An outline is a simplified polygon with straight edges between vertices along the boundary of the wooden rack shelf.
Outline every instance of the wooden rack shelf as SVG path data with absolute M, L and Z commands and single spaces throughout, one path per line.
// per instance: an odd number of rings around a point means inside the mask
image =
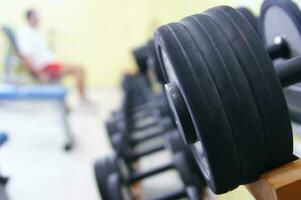
M 282 166 L 278 168 L 274 169 L 263 174 L 259 179 L 259 180 L 246 186 L 250 193 L 254 196 L 256 200 L 301 200 L 301 159 L 298 159 Z

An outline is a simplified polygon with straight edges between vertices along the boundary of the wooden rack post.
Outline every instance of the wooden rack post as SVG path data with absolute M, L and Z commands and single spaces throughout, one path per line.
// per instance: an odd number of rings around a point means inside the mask
M 298 159 L 282 166 L 278 168 L 274 169 L 263 174 L 259 179 L 259 180 L 246 186 L 250 193 L 254 196 L 256 200 L 301 200 L 301 159 Z

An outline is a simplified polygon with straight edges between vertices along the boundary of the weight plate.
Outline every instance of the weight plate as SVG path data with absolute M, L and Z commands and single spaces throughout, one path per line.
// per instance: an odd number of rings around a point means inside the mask
M 254 30 L 244 18 L 235 9 L 224 6 L 208 10 L 204 13 L 209 16 L 214 20 L 229 42 L 248 80 L 253 92 L 253 96 L 255 100 L 261 117 L 265 140 L 267 153 L 268 153 L 266 166 L 264 170 L 270 169 L 290 161 L 292 153 L 292 132 L 287 107 L 279 80 L 276 74 L 272 64 L 258 36 Z
M 182 140 L 177 129 L 172 132 L 166 133 L 165 140 L 165 147 L 172 152 L 173 155 L 180 153 L 184 155 L 184 157 L 180 156 L 177 156 L 180 158 L 174 158 L 178 161 L 174 161 L 177 162 L 180 166 L 181 164 L 181 159 L 185 159 L 185 166 L 183 166 L 183 174 L 189 172 L 185 172 L 185 168 L 188 168 L 190 173 L 193 178 L 191 178 L 188 176 L 186 177 L 190 179 L 185 182 L 188 183 L 188 181 L 193 181 L 194 186 L 195 185 L 199 187 L 197 188 L 203 188 L 205 185 L 205 181 L 202 174 L 190 149 L 189 146 L 185 145 Z M 177 165 L 176 162 L 175 165 Z
M 163 72 L 160 65 L 160 62 L 157 56 L 156 51 L 155 45 L 153 40 L 150 40 L 148 43 L 148 63 L 149 67 L 150 67 L 154 70 L 156 77 L 159 82 L 163 84 L 167 82 L 166 81 L 164 78 Z
M 271 45 L 275 43 L 275 38 L 279 36 L 285 39 L 288 44 L 290 51 L 292 57 L 297 57 L 301 55 L 301 16 L 300 11 L 297 5 L 293 2 L 289 0 L 285 1 L 275 0 L 266 0 L 263 4 L 261 10 L 260 25 L 262 32 L 263 37 L 265 42 L 267 46 Z M 301 109 L 299 105 L 292 102 L 299 101 L 301 100 L 295 97 L 299 95 L 301 86 L 299 83 L 296 86 L 285 89 L 286 93 L 286 97 L 288 102 L 288 106 Z M 296 111 L 290 109 L 291 115 L 296 116 L 301 116 L 301 112 Z M 283 59 L 277 59 L 273 62 L 276 64 L 280 63 L 284 61 Z M 287 93 L 292 94 L 294 95 L 287 95 Z M 296 118 L 292 118 L 293 120 Z
M 204 199 L 204 194 L 203 196 L 204 191 L 199 191 L 196 187 L 192 186 L 190 186 L 186 188 L 186 192 L 188 199 L 189 200 L 197 200 Z
M 180 152 L 173 154 L 173 161 L 175 168 L 179 174 L 180 177 L 183 182 L 184 186 L 197 186 L 197 179 L 201 178 L 199 177 L 197 177 L 196 174 L 193 173 L 188 163 L 190 162 L 189 160 L 185 159 L 185 153 L 181 152 Z
M 274 44 L 277 37 L 281 37 L 285 39 L 289 46 L 291 55 L 292 57 L 301 56 L 301 14 L 298 6 L 289 0 L 265 0 L 263 4 L 261 9 L 260 20 L 260 25 L 262 36 L 264 40 L 266 45 L 270 45 Z M 276 63 L 283 61 L 282 59 L 278 59 Z
M 177 153 L 178 152 L 182 152 L 187 151 L 187 148 L 183 142 L 179 134 L 178 130 L 175 129 L 175 130 L 167 132 L 164 137 L 164 142 L 166 149 L 167 149 L 173 154 Z
M 254 29 L 258 35 L 259 33 L 259 24 L 258 19 L 252 12 L 252 11 L 245 7 L 241 7 L 237 8 L 237 10 L 238 11 L 244 16 Z
M 147 48 L 146 46 L 142 46 L 142 47 L 137 48 L 133 50 L 133 54 L 136 62 L 141 73 L 146 73 L 147 71 Z
M 108 200 L 133 200 L 134 198 L 132 193 L 128 187 L 122 183 L 120 176 L 117 174 L 111 174 L 108 179 L 107 188 L 109 196 Z M 105 198 L 104 200 L 106 200 Z
M 113 157 L 108 156 L 97 160 L 94 164 L 94 171 L 96 179 L 97 186 L 99 191 L 102 198 L 103 199 L 109 199 L 109 195 L 107 192 L 107 185 L 108 179 L 111 174 L 116 172 L 116 168 L 111 164 L 112 162 Z
M 263 151 L 265 149 L 264 136 L 258 111 L 250 88 L 242 70 L 231 48 L 213 21 L 207 15 L 195 15 L 190 17 L 185 18 L 181 21 L 187 28 L 198 46 L 200 52 L 207 64 L 208 69 L 215 83 L 232 128 L 232 134 L 230 137 L 234 138 L 235 144 L 239 158 L 240 164 L 239 162 L 240 183 L 243 183 L 254 180 L 258 177 L 258 171 L 260 171 L 264 168 L 265 162 L 265 157 Z M 228 185 L 228 182 L 224 182 L 225 189 Z M 256 151 L 252 148 L 256 146 Z
M 182 24 L 178 23 L 174 23 L 165 25 L 156 30 L 155 37 L 156 48 L 161 62 L 164 66 L 168 75 L 169 81 L 175 83 L 179 88 L 184 99 L 200 141 L 192 145 L 194 150 L 194 154 L 204 175 L 206 181 L 213 191 L 221 191 L 225 189 L 223 185 L 218 185 L 227 181 L 231 182 L 233 188 L 237 186 L 238 176 L 238 157 L 236 152 L 234 139 L 231 136 L 231 128 L 214 82 L 211 77 L 205 62 L 200 54 L 197 46 Z M 226 174 L 223 168 L 229 169 Z M 216 145 L 217 143 L 223 145 Z
M 115 120 L 114 120 L 111 118 L 109 118 L 105 123 L 106 129 L 109 136 L 112 136 L 118 131 L 115 124 L 116 123 Z

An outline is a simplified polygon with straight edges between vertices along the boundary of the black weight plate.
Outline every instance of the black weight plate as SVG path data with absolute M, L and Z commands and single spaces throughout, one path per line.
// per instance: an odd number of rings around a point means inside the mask
M 178 152 L 183 152 L 187 151 L 187 147 L 188 148 L 183 142 L 177 129 L 174 130 L 170 131 L 165 134 L 164 138 L 164 142 L 166 149 L 167 149 L 173 154 L 177 153 Z
M 116 129 L 116 124 L 115 120 L 114 120 L 111 118 L 109 118 L 105 123 L 106 129 L 109 136 L 111 136 L 115 134 L 117 131 L 118 133 L 117 127 Z
M 108 179 L 110 175 L 116 172 L 116 168 L 115 167 L 111 165 L 111 160 L 112 162 L 113 157 L 108 156 L 97 160 L 94 164 L 94 171 L 96 179 L 97 186 L 99 191 L 102 198 L 103 199 L 108 199 L 107 186 Z
M 142 46 L 142 47 L 137 48 L 133 50 L 133 54 L 136 62 L 141 73 L 146 73 L 147 71 L 147 48 L 146 46 Z
M 285 39 L 288 44 L 290 51 L 292 57 L 297 57 L 301 55 L 301 16 L 299 8 L 296 4 L 289 0 L 285 1 L 275 0 L 272 1 L 268 0 L 263 3 L 261 10 L 260 25 L 261 25 L 262 35 L 267 46 L 274 44 L 275 37 L 280 37 Z M 292 102 L 299 101 L 301 100 L 295 97 L 299 95 L 301 86 L 299 83 L 296 86 L 285 89 L 286 93 L 286 97 L 290 108 L 294 107 L 300 109 L 299 105 Z M 274 61 L 275 65 L 284 61 L 283 59 L 278 59 Z M 295 116 L 301 115 L 301 113 L 290 110 Z M 292 120 L 296 121 L 294 117 Z M 287 95 L 288 94 L 294 94 L 292 95 Z
M 301 55 L 301 14 L 298 6 L 289 0 L 265 0 L 263 4 L 261 9 L 260 20 L 260 26 L 263 38 L 266 44 L 267 45 L 271 45 L 275 43 L 275 38 L 279 36 L 285 39 L 288 44 L 290 48 L 290 52 L 292 57 L 296 57 Z
M 196 15 L 185 18 L 181 21 L 187 28 L 196 42 L 203 57 L 214 80 L 225 109 L 232 128 L 232 135 L 234 139 L 239 157 L 240 165 L 239 164 L 241 181 L 242 183 L 254 180 L 258 177 L 258 171 L 260 171 L 264 168 L 266 155 L 262 152 L 265 148 L 264 137 L 259 114 L 250 88 L 242 70 L 230 46 L 226 41 L 222 34 L 212 20 L 208 16 L 202 15 Z M 256 151 L 252 148 L 256 146 Z M 228 184 L 226 181 L 225 186 Z
M 212 81 L 212 86 L 216 91 L 216 96 L 212 98 L 213 101 L 216 100 L 220 101 L 220 109 L 226 113 L 223 105 L 223 101 L 218 92 L 218 88 L 216 86 L 216 82 L 212 77 L 207 67 L 208 63 L 207 63 L 205 58 L 200 54 L 197 43 L 194 37 L 191 36 L 191 35 L 182 24 L 178 24 L 180 29 L 174 30 L 186 35 L 186 37 L 191 37 L 197 47 L 194 52 L 198 57 L 203 59 L 201 65 L 191 66 L 196 68 L 201 66 L 204 70 L 206 74 L 206 78 L 202 77 L 203 74 L 197 74 L 200 75 L 197 84 L 201 85 L 206 84 L 208 85 L 208 83 L 201 83 L 206 79 Z M 215 179 L 220 180 L 215 182 L 211 180 L 208 181 L 208 184 L 214 192 L 219 193 L 230 190 L 236 187 L 238 183 L 238 179 L 233 179 L 233 177 L 228 177 L 228 179 L 223 179 L 225 176 L 224 171 L 225 167 L 218 173 L 218 172 L 213 175 Z M 198 158 L 203 158 L 201 159 L 197 159 L 206 179 L 209 173 L 209 169 L 212 169 L 212 167 L 218 167 L 216 166 L 210 166 L 208 169 L 208 161 L 206 161 L 206 157 L 202 156 L 203 152 L 198 152 L 196 151 L 202 149 L 197 146 L 195 147 L 193 144 L 193 148 L 196 150 L 193 152 L 198 154 Z M 232 156 L 237 157 L 237 153 L 235 145 L 235 141 L 231 132 L 227 135 L 233 142 L 231 147 L 234 152 Z M 234 168 L 238 168 L 235 172 L 237 176 L 240 176 L 239 164 L 238 162 L 236 166 L 230 165 L 227 170 L 231 170 Z M 170 76 L 176 77 L 177 75 L 173 74 L 173 69 L 166 71 L 172 75 Z M 200 113 L 196 113 L 197 110 L 191 109 L 190 113 L 197 115 Z M 200 119 L 192 117 L 192 120 Z M 195 145 L 199 145 L 202 143 L 197 143 Z M 213 91 L 207 90 L 209 93 Z M 202 130 L 199 132 L 203 134 Z M 215 137 L 210 139 L 216 139 Z M 208 97 L 207 95 L 207 99 L 209 99 Z M 227 122 L 229 122 L 227 118 Z M 208 101 L 211 102 L 212 104 L 212 101 Z M 217 145 L 217 143 L 214 144 Z M 203 140 L 202 136 L 201 137 Z
M 116 151 L 117 152 L 123 151 L 122 150 L 123 147 L 124 149 L 124 145 L 121 145 L 126 142 L 124 141 L 123 140 L 122 134 L 124 134 L 120 132 L 118 133 L 117 133 L 110 137 L 110 139 L 112 146 Z
M 200 170 L 197 165 L 196 161 L 193 156 L 191 152 L 185 151 L 187 152 L 179 152 L 175 153 L 173 157 L 173 161 L 174 165 L 180 176 L 185 186 L 195 186 L 199 189 L 202 190 L 204 189 L 206 185 L 204 181 L 204 178 Z
M 119 175 L 117 174 L 111 174 L 108 179 L 107 187 L 108 195 L 109 193 L 108 200 L 133 200 L 134 198 L 132 193 L 128 187 L 124 184 L 123 184 Z M 104 200 L 106 200 L 105 198 Z
M 153 40 L 150 40 L 148 43 L 147 48 L 148 46 L 148 63 L 149 67 L 153 68 L 154 71 L 156 76 L 157 80 L 162 84 L 166 83 L 166 79 L 165 81 L 163 73 L 161 66 L 160 67 L 160 62 L 156 53 L 156 50 L 155 45 Z
M 197 188 L 193 186 L 190 186 L 186 188 L 186 192 L 188 200 L 197 200 L 204 199 L 203 191 L 199 191 L 198 188 Z
M 175 168 L 179 174 L 181 179 L 182 179 L 184 186 L 188 186 L 192 185 L 195 186 L 196 184 L 196 179 L 200 178 L 198 177 L 196 177 L 192 172 L 188 165 L 189 161 L 185 159 L 185 154 L 182 152 L 178 152 L 173 155 L 173 161 Z
M 205 63 L 198 51 L 198 49 L 191 37 L 181 24 L 177 23 L 173 23 L 161 27 L 155 31 L 155 40 L 157 51 L 160 56 L 160 61 L 163 65 L 163 56 L 165 60 L 165 66 L 169 71 L 169 80 L 177 84 L 183 96 L 198 135 L 198 139 L 202 141 L 194 144 L 194 154 L 199 163 L 208 184 L 214 191 L 219 191 L 223 189 L 224 185 L 217 185 L 217 183 L 228 181 L 232 183 L 233 188 L 237 186 L 238 176 L 238 158 L 236 153 L 234 140 L 231 137 L 231 128 L 214 83 L 206 67 L 204 67 Z M 227 168 L 229 170 L 226 174 L 220 166 Z
M 166 133 L 164 141 L 165 141 L 165 146 L 173 155 L 179 153 L 184 154 L 186 162 L 184 167 L 189 168 L 190 173 L 193 173 L 193 178 L 188 178 L 195 183 L 193 184 L 198 186 L 198 188 L 203 188 L 205 184 L 205 181 L 203 176 L 190 149 L 189 146 L 185 145 L 181 138 L 181 137 L 178 130 L 176 130 Z M 181 161 L 177 162 L 180 163 Z
M 301 89 L 299 86 L 295 85 L 296 86 L 292 86 L 288 89 L 285 89 L 284 91 L 287 101 L 290 113 L 291 119 L 292 121 L 296 123 L 301 124 L 301 100 L 300 102 L 301 96 Z
M 216 23 L 224 34 L 236 55 L 253 91 L 253 96 L 256 102 L 258 110 L 261 116 L 262 124 L 265 135 L 266 147 L 268 154 L 265 170 L 273 168 L 289 161 L 292 154 L 292 132 L 290 124 L 287 106 L 278 77 L 260 39 L 248 22 L 235 9 L 224 6 L 208 10 L 205 14 L 210 16 Z
M 244 16 L 254 29 L 255 30 L 257 34 L 261 34 L 259 32 L 259 21 L 257 17 L 253 14 L 251 10 L 245 7 L 240 7 L 236 9 L 238 10 L 236 11 L 238 11 Z

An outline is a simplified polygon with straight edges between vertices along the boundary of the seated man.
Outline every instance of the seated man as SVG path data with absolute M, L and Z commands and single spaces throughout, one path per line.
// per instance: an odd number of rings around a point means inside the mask
M 72 75 L 76 78 L 78 93 L 82 100 L 85 100 L 85 80 L 83 68 L 77 65 L 72 65 L 64 64 L 60 63 L 55 60 L 53 55 L 48 46 L 46 41 L 39 31 L 38 28 L 39 20 L 37 12 L 33 10 L 28 10 L 26 13 L 26 17 L 27 25 L 19 30 L 16 35 L 16 40 L 21 60 L 29 70 L 34 77 L 40 81 L 44 83 L 50 82 L 51 80 L 55 80 L 60 79 L 68 75 Z

